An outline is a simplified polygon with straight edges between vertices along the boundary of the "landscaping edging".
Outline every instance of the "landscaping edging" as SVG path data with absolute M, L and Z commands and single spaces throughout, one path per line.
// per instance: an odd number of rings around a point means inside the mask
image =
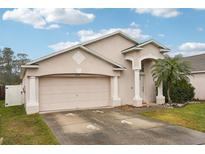
M 165 107 L 170 108 L 179 108 L 184 107 L 189 104 L 199 104 L 202 102 L 194 101 L 190 101 L 192 102 L 188 102 L 181 104 L 183 103 L 170 103 L 172 104 L 167 103 L 163 104 Z

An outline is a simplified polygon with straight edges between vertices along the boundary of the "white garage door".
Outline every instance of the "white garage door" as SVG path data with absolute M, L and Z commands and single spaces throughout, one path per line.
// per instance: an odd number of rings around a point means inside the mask
M 110 101 L 110 82 L 109 78 L 103 77 L 91 77 L 65 78 L 61 77 L 55 78 L 50 78 L 46 77 L 48 78 L 40 78 L 40 86 L 39 84 L 40 89 L 40 93 L 39 97 L 40 101 L 40 111 L 50 111 L 71 109 L 75 109 L 92 108 L 97 107 L 108 106 Z

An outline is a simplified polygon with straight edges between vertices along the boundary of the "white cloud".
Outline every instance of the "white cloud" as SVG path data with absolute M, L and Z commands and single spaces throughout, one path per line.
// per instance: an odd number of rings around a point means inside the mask
M 195 29 L 199 32 L 201 32 L 205 30 L 201 27 L 197 27 L 197 29 Z
M 125 28 L 114 28 L 106 29 L 102 29 L 98 31 L 88 30 L 82 30 L 78 31 L 77 35 L 78 35 L 81 42 L 87 41 L 93 39 L 94 39 L 103 35 L 105 35 L 111 33 L 115 31 L 119 31 L 119 30 L 127 34 L 135 39 L 139 41 L 144 40 L 150 37 L 149 35 L 143 34 L 141 29 L 135 24 L 134 26 L 132 25 L 131 27 Z
M 172 56 L 180 54 L 184 56 L 191 56 L 200 54 L 204 54 L 205 53 L 205 49 L 204 51 L 179 51 L 170 53 L 171 56 L 172 54 Z
M 141 14 L 148 13 L 146 14 L 151 14 L 153 16 L 167 18 L 175 17 L 181 14 L 177 9 L 171 8 L 138 8 L 140 9 L 135 9 L 135 12 Z
M 161 34 L 158 34 L 159 37 L 165 37 L 165 34 L 159 33 Z
M 46 22 L 41 15 L 37 14 L 35 10 L 27 9 L 14 9 L 12 10 L 6 11 L 3 15 L 2 19 L 5 20 L 12 20 L 22 22 L 26 24 L 33 25 L 34 28 L 43 28 L 46 24 Z
M 94 15 L 89 13 L 85 13 L 77 9 L 65 9 L 61 8 L 51 9 L 26 9 L 18 8 L 20 9 L 15 9 L 6 11 L 3 15 L 2 19 L 5 20 L 11 20 L 24 23 L 30 25 L 31 25 L 35 28 L 40 29 L 49 29 L 58 28 L 60 27 L 59 24 L 69 24 L 67 25 L 83 24 L 88 23 L 94 20 L 95 16 Z
M 69 41 L 65 42 L 61 42 L 47 46 L 53 50 L 57 50 L 55 51 L 60 50 L 61 50 L 72 46 L 77 44 L 80 42 L 75 41 L 77 42 L 71 42 Z
M 178 49 L 180 50 L 174 53 L 175 54 L 181 54 L 185 56 L 195 55 L 198 54 L 205 53 L 205 43 L 197 42 L 186 42 L 182 44 L 181 44 Z
M 178 47 L 180 48 L 178 49 L 183 50 L 190 51 L 197 50 L 201 51 L 205 50 L 205 43 L 195 42 L 188 42 L 184 43 Z
M 138 27 L 139 25 L 134 22 L 133 22 L 129 25 L 133 27 Z
M 205 10 L 205 8 L 192 8 L 195 10 L 201 11 Z
M 56 24 L 52 24 L 48 26 L 44 29 L 49 29 L 47 30 L 51 29 L 55 29 L 60 28 L 60 25 Z
M 126 28 L 118 28 L 102 29 L 98 31 L 88 30 L 81 30 L 77 32 L 78 40 L 80 41 L 73 42 L 67 41 L 69 42 L 61 42 L 47 46 L 50 48 L 54 50 L 59 50 L 64 49 L 73 45 L 75 45 L 81 42 L 83 42 L 94 39 L 107 34 L 117 31 L 121 30 L 123 32 L 127 34 L 138 41 L 142 41 L 150 37 L 149 35 L 143 34 L 141 29 L 139 28 L 137 24 L 133 22 L 133 23 L 130 24 L 130 27 Z M 66 34 L 68 34 L 67 32 Z

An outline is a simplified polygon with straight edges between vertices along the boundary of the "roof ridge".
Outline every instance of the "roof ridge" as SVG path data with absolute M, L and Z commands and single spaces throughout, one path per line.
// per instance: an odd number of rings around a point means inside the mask
M 143 42 L 142 42 L 138 45 L 139 47 L 147 44 L 148 43 L 152 43 L 153 42 L 159 46 L 165 49 L 170 50 L 169 48 L 159 42 L 152 38 L 153 39 L 149 39 Z
M 126 50 L 130 49 L 137 46 L 138 45 L 133 45 L 133 46 L 123 49 L 122 52 Z
M 77 44 L 73 46 L 67 48 L 57 51 L 51 53 L 41 57 L 33 60 L 26 64 L 30 65 L 38 62 L 44 60 L 48 58 L 50 58 L 54 56 L 68 51 L 79 47 L 81 44 L 79 44 L 81 43 Z
M 117 34 L 120 34 L 130 40 L 138 44 L 140 43 L 138 42 L 133 38 L 129 35 L 128 35 L 120 30 L 116 30 L 116 31 L 106 34 L 103 35 L 93 39 L 80 43 L 83 45 L 86 45 L 92 43 L 103 39 Z
M 70 47 L 54 52 L 44 56 L 31 61 L 32 62 L 26 63 L 30 65 L 46 59 L 49 58 L 50 58 L 57 55 L 68 51 L 69 50 L 71 50 L 80 46 L 88 45 L 88 44 L 104 39 L 108 37 L 110 37 L 114 35 L 118 34 L 130 40 L 131 41 L 136 42 L 134 43 L 139 44 L 136 40 L 123 32 L 119 30 L 115 31 L 111 33 L 104 35 L 101 36 L 97 38 L 84 42 L 80 43 Z
M 86 49 L 90 51 L 95 54 L 95 55 L 100 57 L 109 62 L 121 68 L 127 68 L 117 62 L 113 61 L 113 60 L 106 57 L 98 52 L 97 52 L 92 49 L 86 47 L 82 45 L 80 46 L 82 49 Z
M 186 58 L 199 56 L 205 55 L 205 53 L 202 53 L 200 54 L 188 56 L 184 56 L 183 58 Z

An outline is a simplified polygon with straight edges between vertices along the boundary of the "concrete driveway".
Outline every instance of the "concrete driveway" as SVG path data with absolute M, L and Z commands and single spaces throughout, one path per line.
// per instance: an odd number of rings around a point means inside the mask
M 205 133 L 200 132 L 189 129 L 183 127 L 172 125 L 154 120 L 146 118 L 137 114 L 138 109 L 133 109 L 129 111 L 124 111 L 117 108 L 112 109 L 101 109 L 91 110 L 77 111 L 56 113 L 46 114 L 42 115 L 44 119 L 55 135 L 61 144 L 75 144 L 79 145 L 86 144 L 125 144 L 205 144 Z

